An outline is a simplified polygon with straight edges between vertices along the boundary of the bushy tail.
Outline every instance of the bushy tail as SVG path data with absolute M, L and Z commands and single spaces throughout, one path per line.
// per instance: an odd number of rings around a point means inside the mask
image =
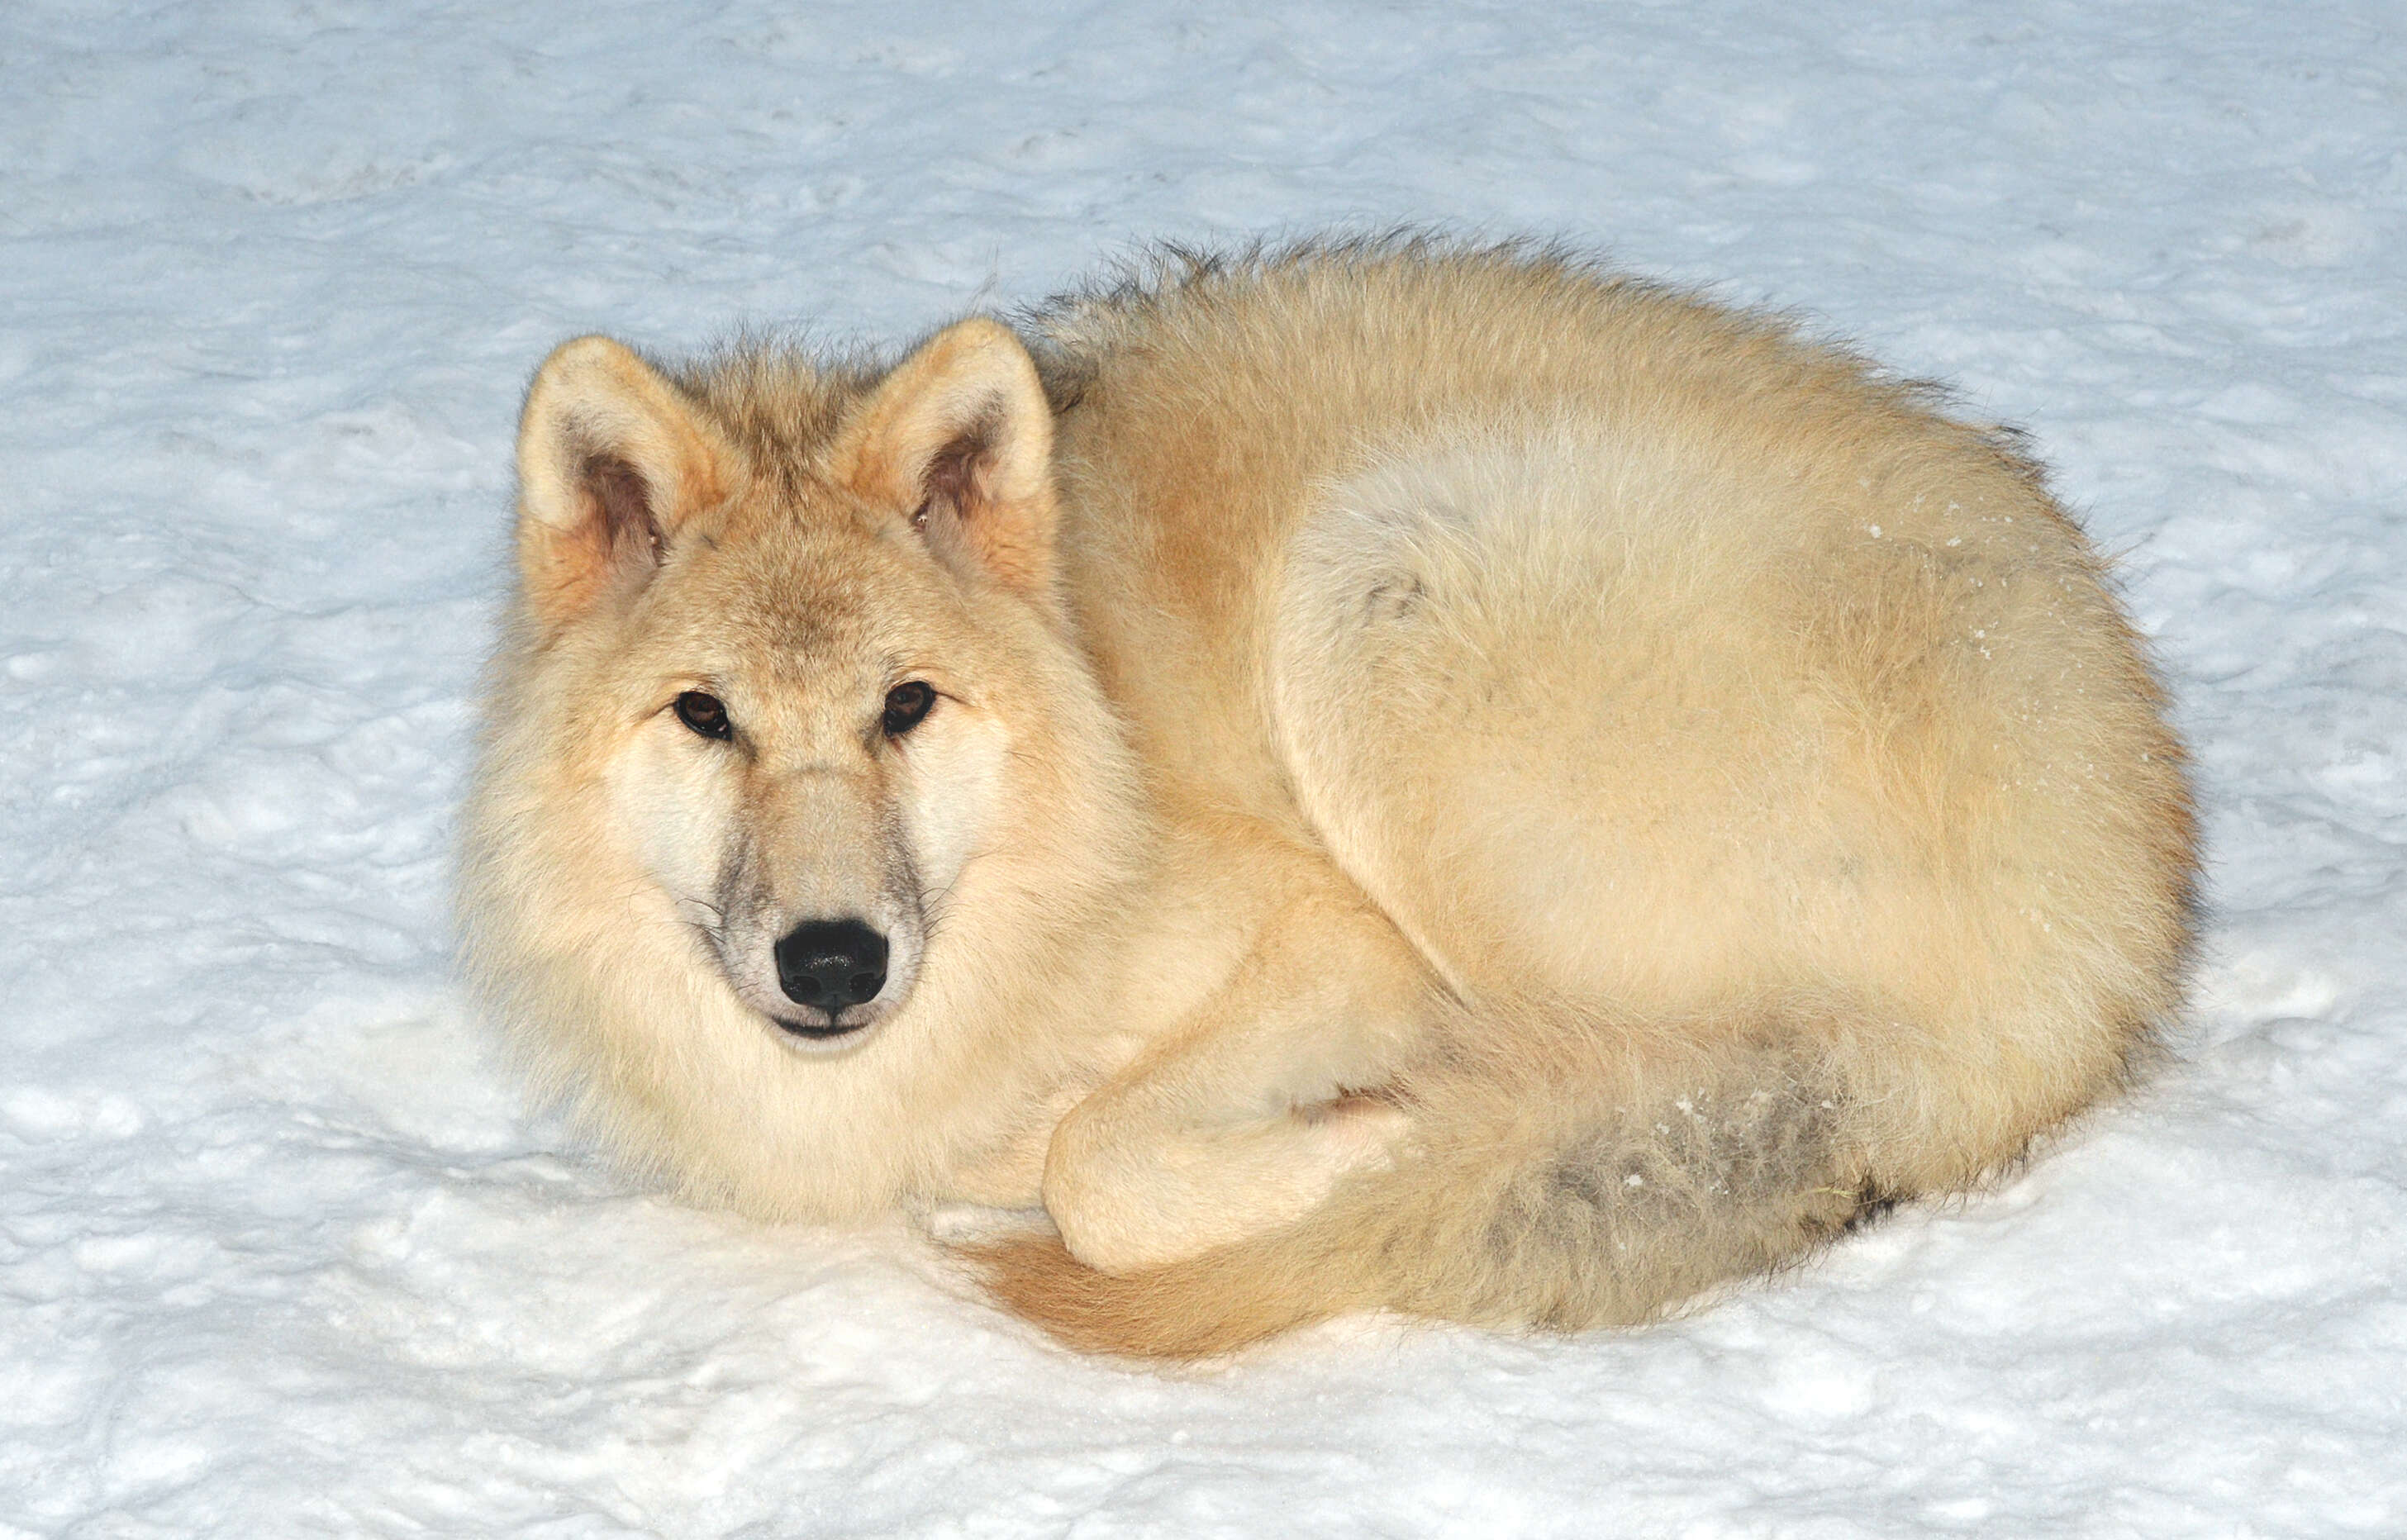
M 1051 1236 L 1017 1238 L 969 1250 L 998 1301 L 1074 1348 L 1142 1359 L 1195 1359 L 1226 1353 L 1286 1330 L 1351 1310 L 1380 1307 L 1459 1322 L 1564 1330 L 1646 1321 L 1712 1285 L 1793 1262 L 1889 1197 L 1869 1180 L 1830 1037 L 1752 1020 L 1709 1035 L 1687 1027 L 1563 1034 L 1543 1051 L 1520 1038 L 1510 1057 L 1456 1052 L 1398 1089 L 1415 1117 L 1415 1136 L 1391 1168 L 1356 1177 L 1300 1224 L 1164 1267 L 1111 1275 L 1082 1266 Z

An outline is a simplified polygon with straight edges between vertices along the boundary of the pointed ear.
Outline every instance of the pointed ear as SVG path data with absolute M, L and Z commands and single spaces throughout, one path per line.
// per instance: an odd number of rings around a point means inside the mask
M 664 545 L 696 510 L 716 504 L 723 494 L 724 452 L 680 392 L 624 346 L 605 337 L 587 336 L 561 345 L 536 374 L 522 413 L 518 449 L 520 492 L 519 560 L 526 601 L 543 625 L 556 627 L 609 595 L 640 588 L 657 567 Z
M 854 419 L 833 459 L 834 474 L 858 494 L 911 520 L 941 561 L 982 572 L 1015 592 L 1050 606 L 1053 599 L 1055 510 L 1051 473 L 1052 418 L 1033 364 L 1018 337 L 996 321 L 976 317 L 949 327 L 920 347 L 885 379 Z

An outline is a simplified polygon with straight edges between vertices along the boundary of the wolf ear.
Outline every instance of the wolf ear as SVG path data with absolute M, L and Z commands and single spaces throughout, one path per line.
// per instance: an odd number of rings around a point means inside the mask
M 586 336 L 559 346 L 538 370 L 522 412 L 518 448 L 520 491 L 519 559 L 526 601 L 545 626 L 557 625 L 587 610 L 606 594 L 642 585 L 656 568 L 665 543 L 687 518 L 721 498 L 721 452 L 679 392 L 625 347 L 605 336 Z
M 946 329 L 919 348 L 882 382 L 850 424 L 833 461 L 837 476 L 858 494 L 911 520 L 940 561 L 976 568 L 1016 592 L 1049 606 L 1053 601 L 1055 507 L 1051 478 L 1052 418 L 1033 361 L 1016 335 L 992 320 L 972 318 Z

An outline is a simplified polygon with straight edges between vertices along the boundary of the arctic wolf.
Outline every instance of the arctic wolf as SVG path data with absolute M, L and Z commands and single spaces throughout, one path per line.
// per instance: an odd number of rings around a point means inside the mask
M 2196 855 L 2180 743 L 2099 560 L 2012 443 L 1793 329 L 1540 252 L 1408 243 L 1321 245 L 1230 259 L 1178 256 L 1006 325 L 965 319 L 884 368 L 753 348 L 665 367 L 599 336 L 563 344 L 534 380 L 519 441 L 518 599 L 495 667 L 463 865 L 471 967 L 544 1078 L 621 1155 L 698 1198 L 764 1217 L 836 1219 L 947 1200 L 1045 1209 L 1051 1225 L 976 1253 L 997 1297 L 1071 1344 L 1134 1356 L 1211 1355 L 1330 1313 L 1373 1307 L 1508 1327 L 1629 1323 L 1797 1258 L 1882 1205 L 1973 1184 L 2116 1084 L 2175 1004 Z

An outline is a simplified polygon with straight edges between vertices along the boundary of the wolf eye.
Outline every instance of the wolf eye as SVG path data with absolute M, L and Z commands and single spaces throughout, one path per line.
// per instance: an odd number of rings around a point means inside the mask
M 935 701 L 935 692 L 923 681 L 908 681 L 890 689 L 886 699 L 883 719 L 883 730 L 889 736 L 898 737 L 911 731 L 926 717 Z
M 706 738 L 726 740 L 732 737 L 732 728 L 723 703 L 714 696 L 699 692 L 686 692 L 678 695 L 674 702 L 674 709 L 680 721 L 694 733 Z

